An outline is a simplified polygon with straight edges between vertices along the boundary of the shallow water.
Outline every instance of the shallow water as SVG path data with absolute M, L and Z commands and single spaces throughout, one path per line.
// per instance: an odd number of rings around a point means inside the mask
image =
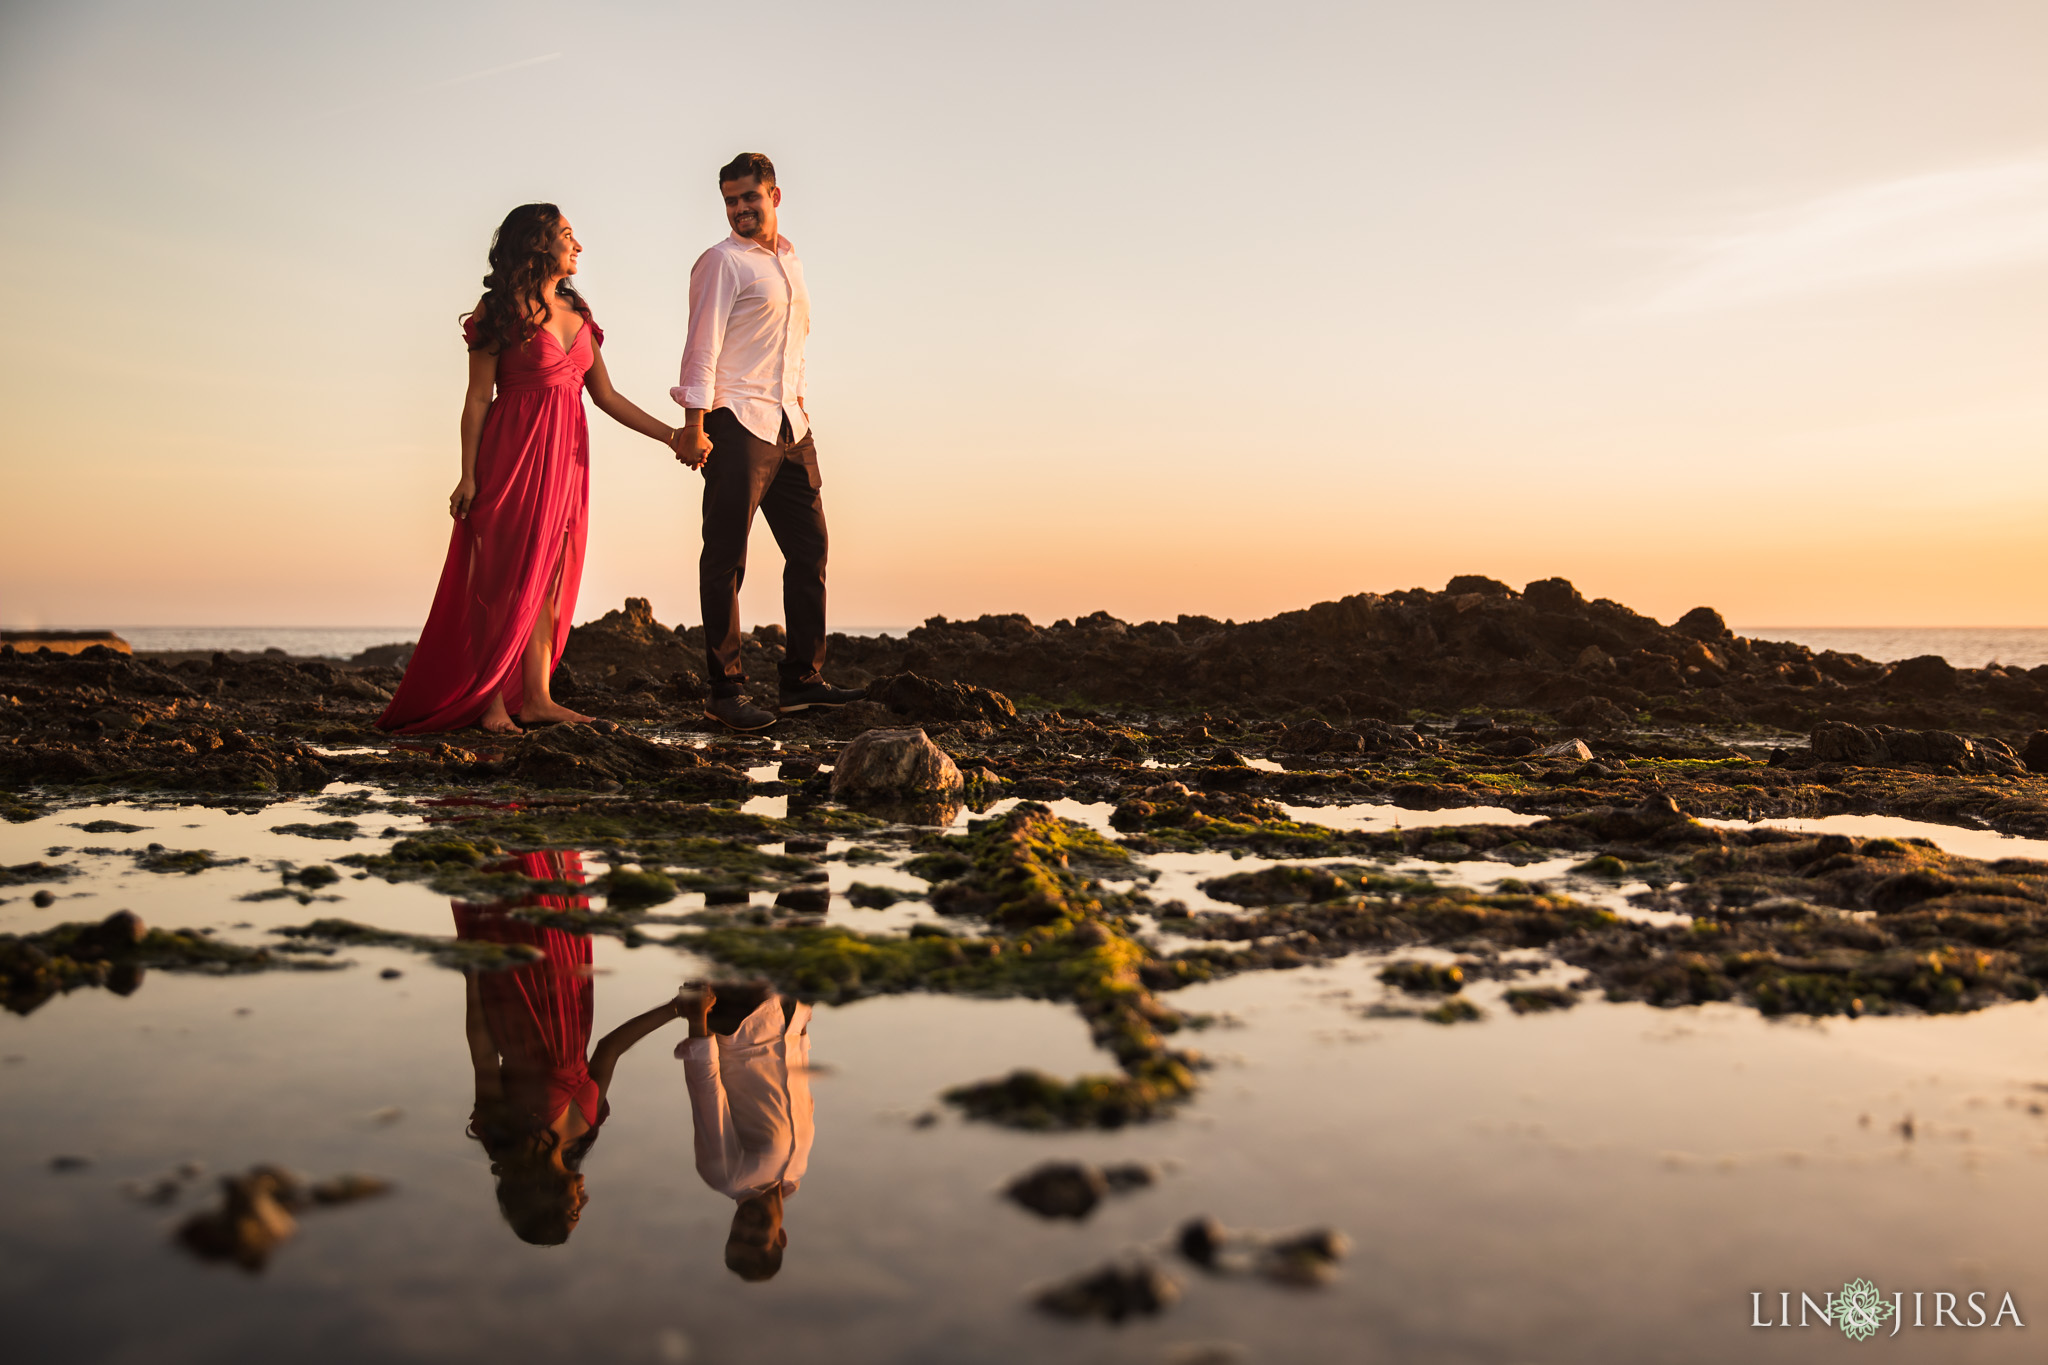
M 1105 1133 L 1027 1135 L 963 1121 L 937 1101 L 944 1088 L 1030 1064 L 1064 1076 L 1106 1067 L 1074 1010 L 1042 1002 L 897 995 L 819 1011 L 812 1024 L 818 1130 L 809 1172 L 787 1206 L 787 1259 L 773 1281 L 743 1285 L 721 1263 L 731 1203 L 696 1177 L 676 1025 L 652 1035 L 620 1063 L 607 1120 L 583 1167 L 591 1203 L 564 1247 L 527 1246 L 499 1215 L 488 1156 L 464 1132 L 474 1099 L 461 976 L 394 949 L 346 949 L 351 970 L 217 978 L 152 973 L 133 996 L 83 989 L 0 1023 L 0 1285 L 19 1359 L 84 1361 L 499 1360 L 557 1354 L 621 1361 L 1402 1361 L 1803 1360 L 1836 1347 L 1832 1329 L 1751 1329 L 1751 1290 L 1822 1293 L 1864 1275 L 1886 1290 L 2013 1293 L 2028 1330 L 1907 1329 L 1870 1351 L 1943 1362 L 2022 1358 L 2048 1294 L 2038 1227 L 2048 1176 L 2048 1000 L 1957 1017 L 1775 1022 L 1727 1005 L 1669 1011 L 1590 1000 L 1566 1014 L 1516 1017 L 1498 1005 L 1501 982 L 1469 987 L 1488 1018 L 1451 1029 L 1367 1012 L 1389 998 L 1372 956 L 1188 987 L 1170 1001 L 1220 1021 L 1196 1040 L 1219 1064 L 1177 1120 Z M 273 834 L 273 825 L 330 822 L 307 799 L 249 812 L 165 804 L 80 807 L 0 830 L 0 864 L 96 845 L 49 910 L 15 887 L 0 893 L 0 927 L 15 931 L 132 908 L 150 922 L 263 941 L 265 928 L 328 913 L 411 932 L 450 933 L 449 901 L 420 887 L 344 877 L 320 904 L 236 899 L 280 884 L 278 862 L 309 866 L 424 826 L 422 815 L 372 813 L 349 842 Z M 271 1161 L 318 1176 L 359 1169 L 395 1182 L 386 1198 L 308 1214 L 259 1277 L 189 1259 L 168 1241 L 175 1222 L 210 1197 L 210 1175 L 183 1180 L 163 1207 L 124 1194 L 191 1161 L 218 1173 Z M 1173 1228 L 1204 1212 L 1235 1228 L 1339 1227 L 1355 1244 L 1336 1281 L 1315 1291 L 1205 1276 L 1162 1251 Z M 1149 1247 L 1184 1285 L 1183 1299 L 1161 1317 L 1112 1326 L 1051 1321 L 1025 1305 L 1029 1289 Z M 1109 1201 L 1082 1223 L 1043 1222 L 997 1195 L 1005 1181 L 1047 1158 L 1151 1162 L 1159 1182 Z M 680 947 L 593 939 L 595 1037 L 709 968 Z M 1630 889 L 1576 876 L 1568 865 L 1402 860 L 1388 867 L 1482 887 L 1509 876 L 1623 904 Z M 1213 853 L 1141 857 L 1152 898 L 1223 910 L 1196 883 L 1268 861 Z M 922 885 L 888 864 L 846 865 L 832 842 L 830 919 L 873 930 L 930 915 L 920 901 L 861 911 L 843 900 L 850 883 Z M 153 842 L 249 860 L 192 875 L 137 871 L 130 853 Z M 1301 808 L 1295 818 L 1367 822 L 1417 819 L 1392 808 Z M 1063 803 L 1060 813 L 1106 831 L 1109 806 Z M 98 818 L 145 828 L 92 835 L 72 827 Z M 1886 821 L 1856 833 L 1922 834 L 1912 822 Z M 1966 830 L 1927 835 L 1962 852 Z

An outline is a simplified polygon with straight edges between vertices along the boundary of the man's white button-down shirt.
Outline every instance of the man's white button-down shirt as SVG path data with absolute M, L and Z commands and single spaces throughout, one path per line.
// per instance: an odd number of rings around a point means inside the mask
M 785 1024 L 779 997 L 771 994 L 731 1036 L 687 1038 L 675 1050 L 683 1061 L 693 1121 L 696 1170 L 705 1183 L 738 1202 L 779 1185 L 785 1196 L 797 1193 L 814 1140 L 814 1105 L 809 1086 L 809 1004 L 799 1004 Z
M 779 236 L 775 250 L 733 233 L 703 253 L 692 269 L 689 292 L 689 325 L 679 384 L 670 391 L 674 401 L 689 409 L 729 408 L 748 431 L 770 444 L 778 441 L 782 420 L 787 417 L 795 440 L 804 437 L 809 425 L 799 402 L 805 395 L 804 349 L 810 326 L 810 303 L 800 260 L 787 238 Z

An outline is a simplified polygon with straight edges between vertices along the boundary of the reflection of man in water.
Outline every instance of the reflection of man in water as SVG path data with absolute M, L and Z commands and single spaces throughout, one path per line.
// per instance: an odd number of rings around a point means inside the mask
M 696 1171 L 707 1184 L 738 1203 L 724 1253 L 727 1267 L 746 1281 L 768 1280 L 779 1271 L 788 1237 L 782 1226 L 783 1202 L 798 1191 L 814 1138 L 813 1103 L 808 1083 L 810 1006 L 787 999 L 764 985 L 726 987 L 723 997 L 708 985 L 692 985 L 681 998 L 690 1033 L 675 1051 L 683 1059 L 693 1121 Z

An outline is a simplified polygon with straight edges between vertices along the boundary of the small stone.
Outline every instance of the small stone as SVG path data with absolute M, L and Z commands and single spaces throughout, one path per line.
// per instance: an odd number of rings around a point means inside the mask
M 1091 1165 L 1069 1162 L 1049 1162 L 1013 1181 L 1004 1193 L 1015 1202 L 1043 1217 L 1081 1219 L 1091 1213 L 1111 1188 L 1102 1170 Z
M 1043 1291 L 1035 1300 L 1038 1307 L 1055 1315 L 1072 1318 L 1100 1317 L 1114 1323 L 1136 1314 L 1155 1315 L 1179 1299 L 1180 1285 L 1148 1261 L 1126 1266 L 1111 1266 Z
M 60 1155 L 50 1159 L 49 1168 L 54 1173 L 66 1173 L 84 1170 L 92 1164 L 89 1158 L 72 1155 Z
M 1181 1255 L 1194 1264 L 1207 1268 L 1214 1266 L 1218 1255 L 1228 1239 L 1228 1233 L 1219 1222 L 1207 1215 L 1188 1221 L 1179 1231 L 1176 1245 Z
M 785 890 L 778 894 L 775 901 L 776 907 L 798 914 L 823 914 L 830 908 L 830 890 L 819 888 L 800 887 Z
M 386 980 L 400 979 L 403 975 L 403 971 L 394 967 L 387 967 L 380 972 L 380 978 Z
M 1592 762 L 1594 756 L 1592 750 L 1580 739 L 1575 738 L 1541 749 L 1535 756 L 1549 760 L 1582 763 Z
M 33 894 L 31 898 L 32 904 L 38 908 L 47 908 L 54 904 L 56 899 L 55 895 L 47 889 L 40 889 Z

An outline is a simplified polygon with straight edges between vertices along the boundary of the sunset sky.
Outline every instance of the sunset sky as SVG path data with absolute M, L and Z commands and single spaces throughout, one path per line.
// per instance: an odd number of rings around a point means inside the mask
M 18 301 L 0 338 L 5 530 L 0 537 L 0 625 L 411 624 L 423 619 L 446 543 L 465 360 L 455 321 L 476 300 L 491 228 L 517 202 L 557 201 L 585 243 L 582 276 L 619 390 L 668 419 L 691 260 L 724 232 L 713 172 L 740 149 L 772 154 L 815 300 L 810 385 L 831 523 L 834 624 L 885 625 L 992 611 L 1253 617 L 1359 591 L 1559 575 L 1666 620 L 1704 602 L 1747 624 L 2048 625 L 2048 7 L 2037 0 L 1444 0 L 1440 3 L 852 4 L 44 3 L 0 10 L 0 234 Z M 698 476 L 593 411 L 594 499 L 581 617 L 644 594 L 665 622 L 694 622 Z M 758 529 L 747 621 L 779 620 L 779 557 Z

